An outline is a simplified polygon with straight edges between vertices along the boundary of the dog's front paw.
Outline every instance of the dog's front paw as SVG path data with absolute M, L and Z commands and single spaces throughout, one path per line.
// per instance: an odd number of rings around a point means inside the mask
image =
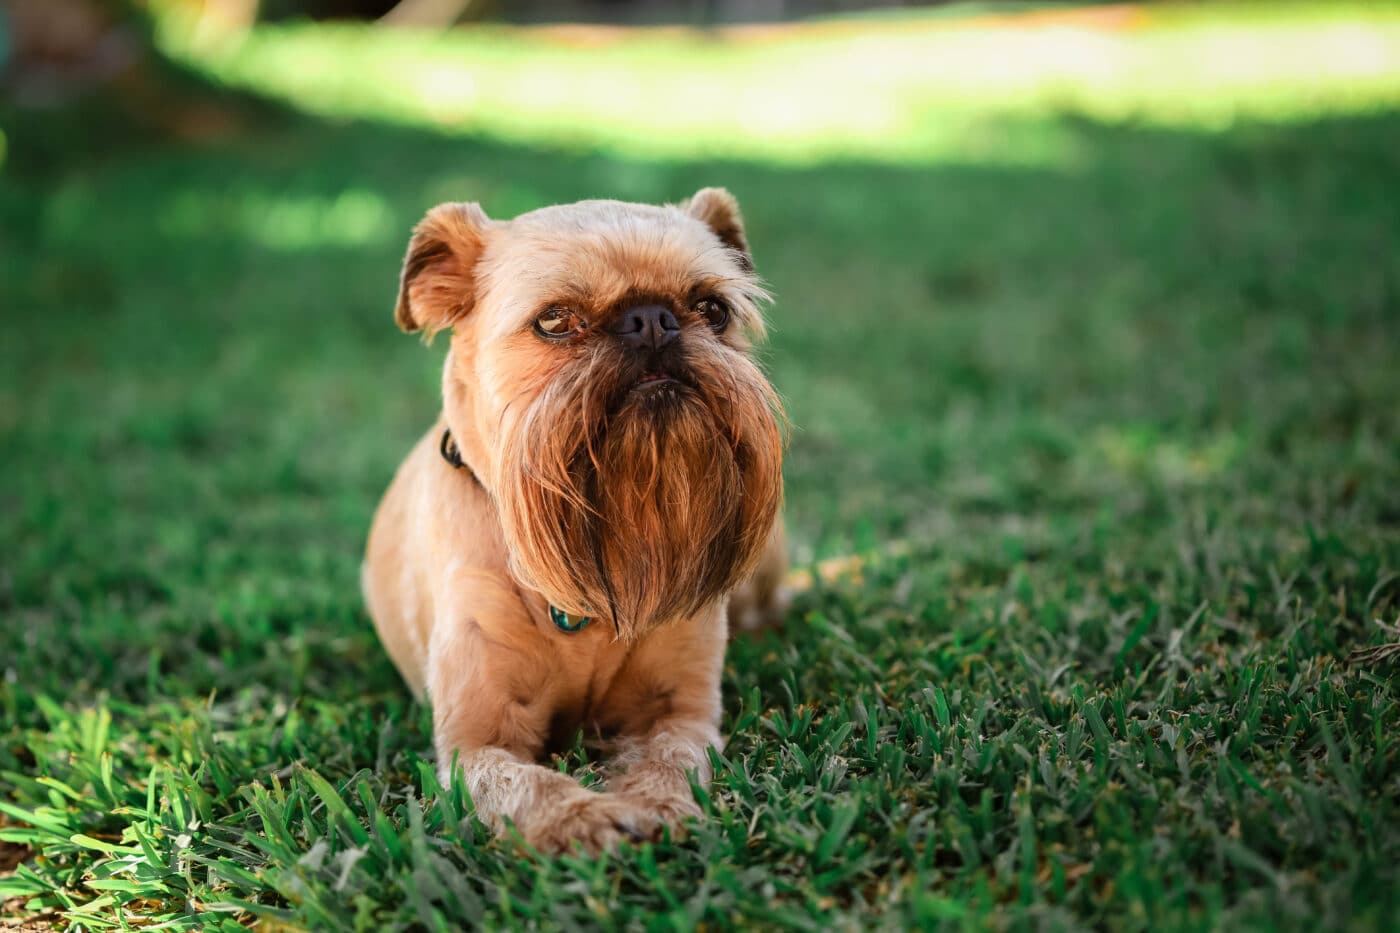
M 688 781 L 683 774 L 670 767 L 651 767 L 641 765 L 609 782 L 609 790 L 617 796 L 630 801 L 653 816 L 660 824 L 671 828 L 678 838 L 682 833 L 681 825 L 685 820 L 700 819 L 704 813 L 695 800 Z
M 676 795 L 659 798 L 643 798 L 633 795 L 624 795 L 654 815 L 661 825 L 671 828 L 674 838 L 680 838 L 684 833 L 682 824 L 688 820 L 697 820 L 703 817 L 703 811 L 688 792 L 685 796 Z
M 661 821 L 655 812 L 621 796 L 582 790 L 550 807 L 541 808 L 525 825 L 519 827 L 520 833 L 526 843 L 543 853 L 554 854 L 565 852 L 576 845 L 589 854 L 595 855 L 616 849 L 621 843 L 655 840 L 660 835 Z

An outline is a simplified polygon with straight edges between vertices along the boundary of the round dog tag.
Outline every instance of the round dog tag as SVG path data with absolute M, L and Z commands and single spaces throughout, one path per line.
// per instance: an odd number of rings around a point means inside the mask
M 587 616 L 571 615 L 564 611 L 550 605 L 549 610 L 551 620 L 561 630 L 567 632 L 575 632 L 580 630 L 590 623 L 591 618 Z

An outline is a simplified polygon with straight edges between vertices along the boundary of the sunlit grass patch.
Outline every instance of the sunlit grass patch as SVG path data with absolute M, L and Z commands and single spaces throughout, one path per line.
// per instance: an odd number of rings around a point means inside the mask
M 370 190 L 350 188 L 332 196 L 322 195 L 295 197 L 285 195 L 271 197 L 261 191 L 243 192 L 223 190 L 183 191 L 174 196 L 161 213 L 158 226 L 162 233 L 172 236 L 239 235 L 272 249 L 294 251 L 326 246 L 354 246 L 396 234 L 392 214 L 383 197 Z
M 1029 164 L 1066 164 L 1076 156 L 1072 142 L 1048 122 L 1010 134 L 1003 127 L 1065 113 L 1178 127 L 1220 128 L 1242 118 L 1288 121 L 1330 113 L 1363 111 L 1400 101 L 1400 8 L 1318 3 L 1277 6 L 1227 4 L 1036 10 L 1016 14 L 859 19 L 722 30 L 480 27 L 435 34 L 351 25 L 262 26 L 239 40 L 196 42 L 172 20 L 163 29 L 166 48 L 227 81 L 267 93 L 319 114 L 382 119 L 522 142 L 604 148 L 659 157 L 726 156 L 805 161 L 842 156 L 906 162 L 961 160 Z

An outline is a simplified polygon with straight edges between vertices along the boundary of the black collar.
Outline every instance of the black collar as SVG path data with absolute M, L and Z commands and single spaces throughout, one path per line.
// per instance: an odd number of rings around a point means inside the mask
M 440 441 L 439 450 L 442 457 L 453 469 L 465 470 L 472 480 L 480 484 L 474 473 L 462 458 L 458 447 L 451 435 L 450 429 L 445 428 Z M 549 604 L 548 609 L 549 617 L 556 627 L 567 633 L 573 633 L 581 630 L 591 622 L 593 618 L 586 616 L 573 616 Z
M 455 469 L 465 470 L 473 480 L 477 481 L 475 474 L 462 458 L 459 448 L 452 436 L 449 428 L 445 428 L 440 441 L 439 450 L 441 455 L 446 462 Z

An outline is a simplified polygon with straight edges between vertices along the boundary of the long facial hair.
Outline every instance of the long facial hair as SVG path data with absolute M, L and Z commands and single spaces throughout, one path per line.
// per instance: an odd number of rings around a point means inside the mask
M 688 615 L 738 585 L 755 568 L 775 519 L 782 499 L 783 414 L 772 388 L 746 354 L 714 340 L 675 347 L 664 369 L 679 382 L 652 390 L 632 391 L 643 367 L 613 347 L 599 346 L 552 378 L 521 413 L 504 421 L 494 486 L 515 575 L 562 609 L 612 622 L 621 639 Z

